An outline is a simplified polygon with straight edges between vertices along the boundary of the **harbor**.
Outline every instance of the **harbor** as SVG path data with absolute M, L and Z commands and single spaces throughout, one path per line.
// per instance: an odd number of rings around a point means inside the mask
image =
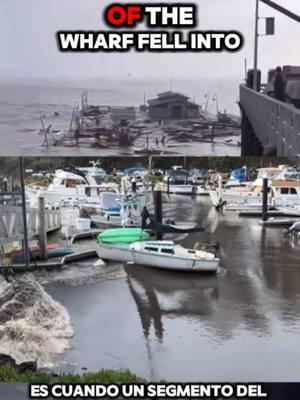
M 62 228 L 48 234 L 47 244 L 59 243 L 64 247 L 71 246 L 73 259 L 62 263 L 62 257 L 33 262 L 34 268 L 21 273 L 8 264 L 9 274 L 3 276 L 0 293 L 2 330 L 0 352 L 7 353 L 19 362 L 36 360 L 40 369 L 46 368 L 57 373 L 66 372 L 96 371 L 102 368 L 117 369 L 129 369 L 148 380 L 193 381 L 210 379 L 213 372 L 215 381 L 240 380 L 257 381 L 296 380 L 299 361 L 297 346 L 299 318 L 298 261 L 300 253 L 300 238 L 284 226 L 268 227 L 260 223 L 266 206 L 268 220 L 274 216 L 267 203 L 255 204 L 256 218 L 251 215 L 240 216 L 238 212 L 252 208 L 247 205 L 216 207 L 209 192 L 214 191 L 224 194 L 240 185 L 256 183 L 261 169 L 265 180 L 269 170 L 269 188 L 280 177 L 287 182 L 298 182 L 297 168 L 280 165 L 276 160 L 248 160 L 247 167 L 225 168 L 204 172 L 203 166 L 209 160 L 187 158 L 185 167 L 171 164 L 172 160 L 158 159 L 154 158 L 137 167 L 123 160 L 123 168 L 115 172 L 120 175 L 118 191 L 125 187 L 126 171 L 139 171 L 131 176 L 130 193 L 133 189 L 144 200 L 143 183 L 149 184 L 148 168 L 152 163 L 151 176 L 161 176 L 150 191 L 146 205 L 153 221 L 154 236 L 147 238 L 146 231 L 142 239 L 153 247 L 158 226 L 175 231 L 163 233 L 163 242 L 172 241 L 186 249 L 196 249 L 215 246 L 219 267 L 215 273 L 191 272 L 169 270 L 133 262 L 126 263 L 115 255 L 115 260 L 99 260 L 97 253 L 97 242 L 111 240 L 111 231 L 123 230 L 124 235 L 116 241 L 126 240 L 130 228 L 134 236 L 137 228 L 128 227 L 129 215 L 120 219 L 127 228 L 117 227 L 108 220 L 97 228 L 81 224 L 90 217 L 76 217 L 76 232 L 71 229 L 67 238 L 61 234 Z M 63 221 L 71 218 L 66 211 L 78 208 L 84 200 L 65 198 L 65 204 L 48 193 L 55 188 L 49 186 L 42 198 L 46 202 L 54 199 L 62 207 Z M 182 179 L 186 171 L 190 177 L 198 162 L 198 179 L 194 180 L 204 188 L 188 192 L 196 183 Z M 102 171 L 98 161 L 90 167 L 78 164 L 89 176 Z M 289 211 L 296 214 L 296 204 L 289 205 L 286 198 L 284 207 L 279 203 L 280 218 Z M 158 223 L 156 201 L 153 193 L 161 193 L 161 223 Z M 32 327 L 37 320 L 40 328 L 32 342 Z M 6 312 L 6 300 L 13 304 L 11 313 Z M 117 213 L 115 203 L 105 213 Z M 86 257 L 76 257 L 81 253 L 94 250 Z M 61 263 L 55 267 L 46 268 L 47 263 Z M 142 181 L 138 179 L 142 170 L 146 172 Z M 22 347 L 18 341 L 19 333 L 22 337 Z M 50 320 L 55 322 L 49 331 Z M 220 176 L 224 182 L 220 189 Z M 77 234 L 79 240 L 70 239 Z M 215 166 L 212 159 L 209 166 Z M 188 233 L 193 228 L 198 230 Z

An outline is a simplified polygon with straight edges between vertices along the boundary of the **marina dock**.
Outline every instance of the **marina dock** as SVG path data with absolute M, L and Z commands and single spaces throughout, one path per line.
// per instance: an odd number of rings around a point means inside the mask
M 73 252 L 72 254 L 69 254 L 60 258 L 53 258 L 51 262 L 51 260 L 34 262 L 29 264 L 28 268 L 23 264 L 18 264 L 0 265 L 0 272 L 4 273 L 7 271 L 17 273 L 23 273 L 34 272 L 43 270 L 48 271 L 52 270 L 59 269 L 68 264 L 77 262 L 91 258 L 97 257 L 97 254 L 95 250 L 92 245 L 81 245 L 71 245 L 70 248 Z

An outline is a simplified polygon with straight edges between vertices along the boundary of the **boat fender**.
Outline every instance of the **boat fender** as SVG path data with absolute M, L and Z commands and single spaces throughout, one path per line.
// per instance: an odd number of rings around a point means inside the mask
M 204 251 L 205 250 L 205 246 L 202 244 L 198 242 L 197 241 L 194 245 L 194 250 L 198 251 L 200 250 Z
M 220 243 L 218 242 L 214 242 L 212 246 L 213 246 L 215 250 L 219 250 L 220 248 Z
M 219 203 L 215 206 L 216 210 L 223 210 L 223 208 L 227 203 L 227 201 L 222 201 L 224 200 L 220 199 Z
M 176 225 L 175 221 L 171 220 L 172 219 L 168 219 L 164 222 L 166 223 L 164 224 L 171 225 L 175 226 Z
M 93 265 L 94 267 L 98 267 L 105 266 L 106 265 L 104 261 L 101 259 L 97 260 Z

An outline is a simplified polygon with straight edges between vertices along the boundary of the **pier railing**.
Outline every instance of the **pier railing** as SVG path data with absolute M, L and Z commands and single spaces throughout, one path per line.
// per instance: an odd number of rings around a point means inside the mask
M 256 136 L 259 140 L 266 154 L 272 151 L 276 152 L 277 156 L 300 156 L 300 110 L 288 103 L 284 103 L 264 94 L 259 93 L 251 89 L 244 85 L 240 85 L 240 103 L 242 110 L 246 115 Z
M 24 234 L 23 227 L 22 210 L 21 206 L 5 205 L 0 205 L 0 245 L 3 245 L 13 243 L 15 241 L 22 241 Z M 61 214 L 60 210 L 45 210 L 46 230 L 48 233 L 52 231 L 58 230 L 61 226 Z M 33 239 L 38 233 L 39 223 L 38 210 L 36 209 L 27 209 L 27 215 L 28 237 Z

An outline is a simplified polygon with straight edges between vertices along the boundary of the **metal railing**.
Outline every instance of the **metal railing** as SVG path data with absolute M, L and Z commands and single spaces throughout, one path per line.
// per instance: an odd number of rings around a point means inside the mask
M 288 103 L 284 103 L 266 95 L 257 92 L 244 85 L 240 85 L 240 102 L 242 109 L 245 113 L 256 135 L 260 141 L 264 149 L 265 154 L 272 150 L 276 151 L 277 156 L 300 156 L 300 110 Z

